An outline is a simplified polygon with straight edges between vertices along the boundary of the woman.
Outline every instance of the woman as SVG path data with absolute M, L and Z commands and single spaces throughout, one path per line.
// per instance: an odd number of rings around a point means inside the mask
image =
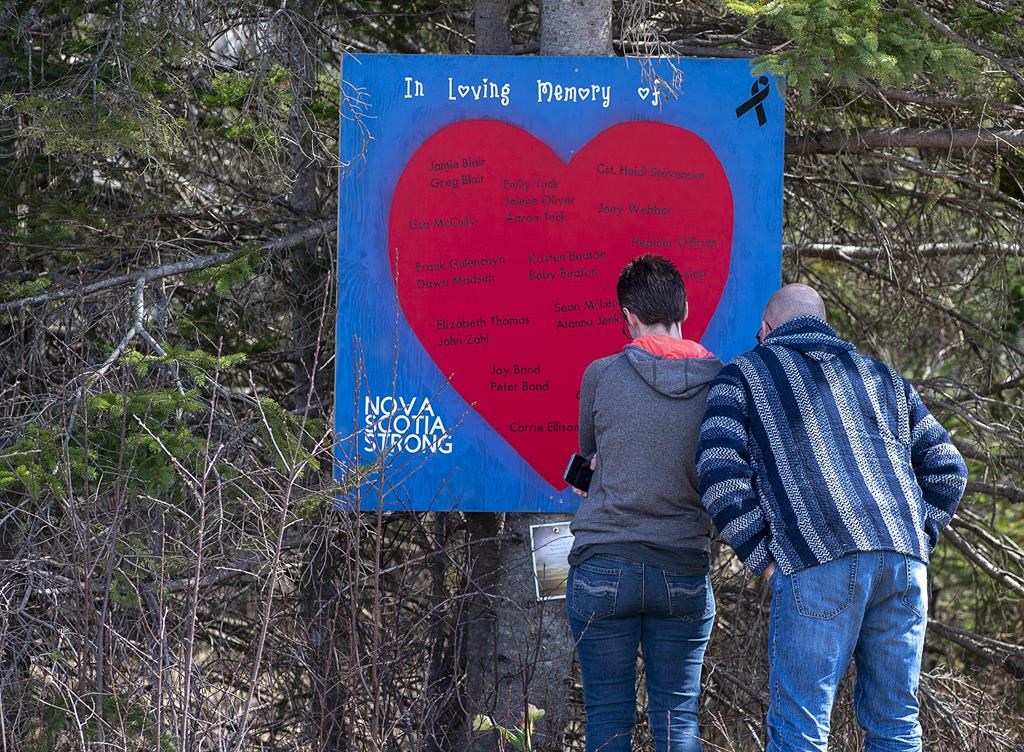
M 575 540 L 571 553 L 566 605 L 583 677 L 587 752 L 629 752 L 635 719 L 635 666 L 638 646 L 642 646 L 646 671 L 649 721 L 657 752 L 694 752 L 702 749 L 697 718 L 701 665 L 716 612 L 708 572 L 712 524 L 701 503 L 694 461 L 709 383 L 723 364 L 698 343 L 682 338 L 681 325 L 687 314 L 685 286 L 677 268 L 666 258 L 645 254 L 626 265 L 618 279 L 617 294 L 631 342 L 620 352 L 593 362 L 584 373 L 580 396 L 579 453 L 593 458 L 594 476 L 572 524 Z

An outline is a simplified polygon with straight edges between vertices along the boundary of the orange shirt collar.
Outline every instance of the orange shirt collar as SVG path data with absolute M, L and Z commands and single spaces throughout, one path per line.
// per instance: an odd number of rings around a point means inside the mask
M 712 353 L 697 342 L 685 339 L 677 339 L 668 335 L 645 335 L 632 340 L 631 344 L 639 347 L 657 356 L 669 359 L 679 359 L 712 357 Z

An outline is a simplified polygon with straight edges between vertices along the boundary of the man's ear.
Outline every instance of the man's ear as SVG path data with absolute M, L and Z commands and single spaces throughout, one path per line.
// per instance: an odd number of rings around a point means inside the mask
M 688 301 L 687 301 L 685 302 L 684 303 L 684 307 L 683 316 L 680 323 L 685 322 L 685 321 L 688 317 Z
M 641 322 L 638 316 L 632 311 L 627 308 L 623 308 L 626 318 L 628 325 L 637 328 L 640 326 Z

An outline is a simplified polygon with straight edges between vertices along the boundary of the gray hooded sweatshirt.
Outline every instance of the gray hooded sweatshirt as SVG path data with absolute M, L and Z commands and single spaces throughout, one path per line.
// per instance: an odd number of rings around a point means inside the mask
M 568 561 L 575 565 L 598 553 L 644 563 L 677 573 L 692 574 L 707 572 L 709 547 L 713 526 L 701 502 L 695 465 L 696 450 L 710 383 L 722 368 L 722 363 L 696 343 L 660 337 L 645 337 L 625 347 L 622 352 L 592 362 L 583 375 L 580 398 L 579 439 L 581 455 L 598 457 L 587 497 L 582 500 L 571 526 L 575 541 Z

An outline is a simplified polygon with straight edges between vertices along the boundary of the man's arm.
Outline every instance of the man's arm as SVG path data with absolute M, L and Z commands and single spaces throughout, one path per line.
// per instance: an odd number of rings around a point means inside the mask
M 746 395 L 739 369 L 734 365 L 728 365 L 712 383 L 701 429 L 697 458 L 699 488 L 703 502 L 721 535 L 747 567 L 757 574 L 762 574 L 773 560 L 769 551 L 770 529 L 753 487 L 754 471 L 747 446 L 749 421 Z
M 940 532 L 951 520 L 963 495 L 967 479 L 967 469 L 962 457 L 953 444 L 949 434 L 930 413 L 913 387 L 907 383 L 907 394 L 911 432 L 911 462 L 925 502 L 926 528 L 932 548 L 937 544 Z

